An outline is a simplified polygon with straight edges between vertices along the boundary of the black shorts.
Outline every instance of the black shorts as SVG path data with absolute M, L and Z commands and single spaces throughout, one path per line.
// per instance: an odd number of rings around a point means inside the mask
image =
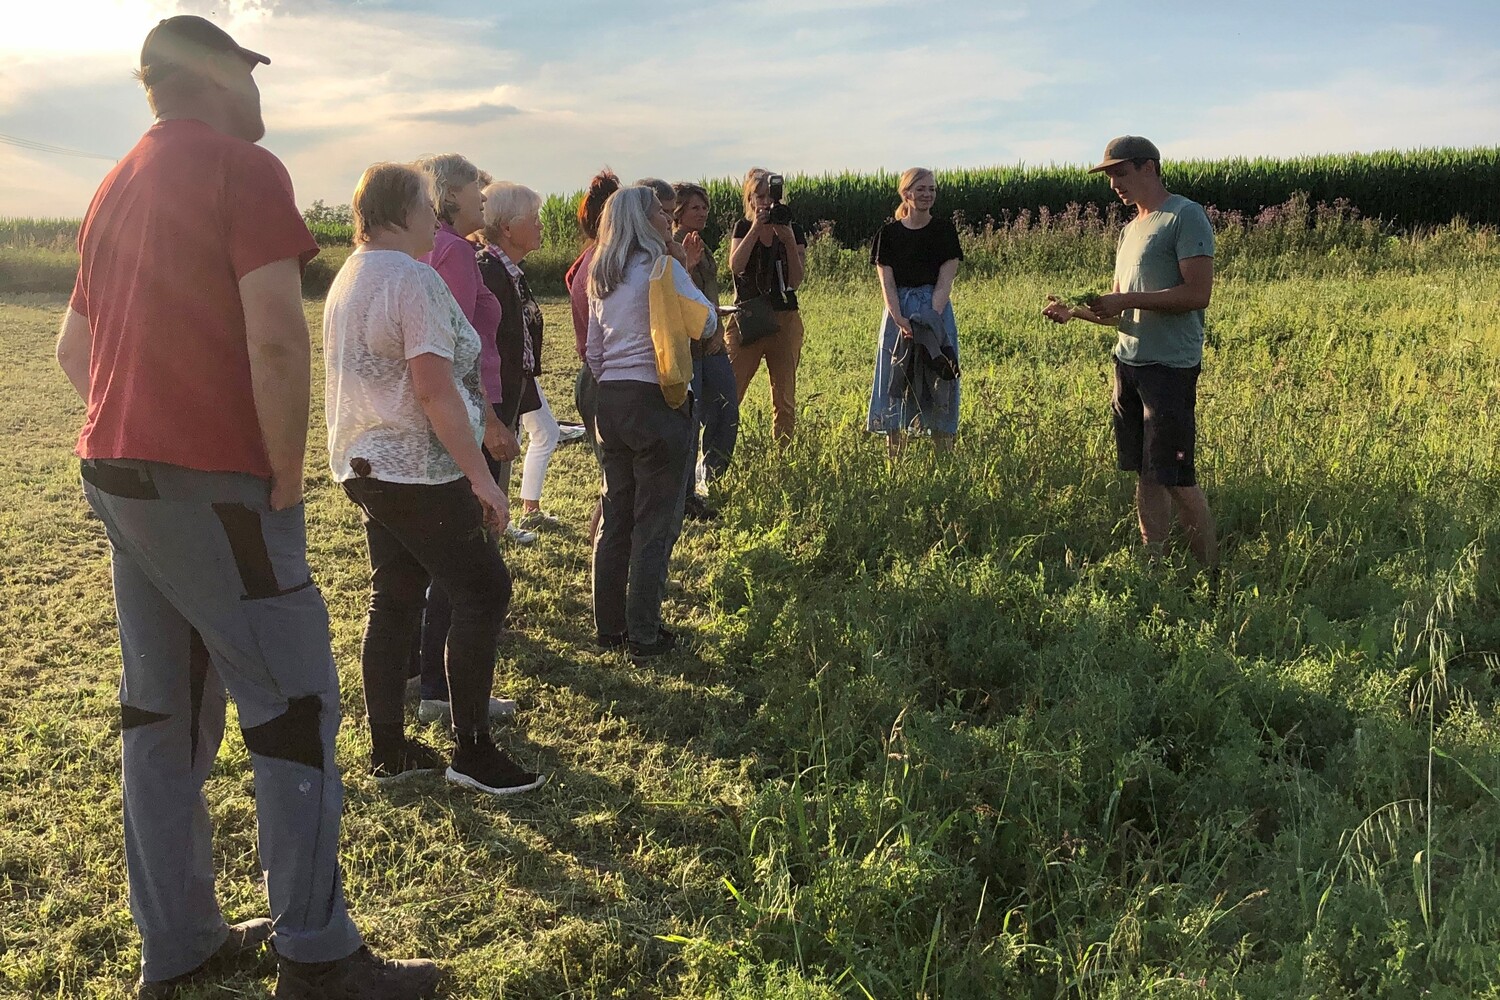
M 1162 486 L 1196 486 L 1194 458 L 1195 438 L 1196 386 L 1202 367 L 1174 368 L 1156 364 L 1137 366 L 1124 363 L 1117 358 L 1112 402 L 1113 424 L 1120 470 L 1137 472 Z

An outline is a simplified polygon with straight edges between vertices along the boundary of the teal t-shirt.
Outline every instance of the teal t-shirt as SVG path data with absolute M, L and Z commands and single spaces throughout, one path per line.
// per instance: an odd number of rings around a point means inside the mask
M 1122 232 L 1116 254 L 1115 281 L 1120 292 L 1159 291 L 1183 284 L 1178 262 L 1189 257 L 1214 256 L 1214 235 L 1206 213 L 1200 205 L 1180 195 L 1171 195 L 1157 211 L 1131 221 Z M 1176 368 L 1190 368 L 1201 364 L 1204 338 L 1204 314 L 1202 309 L 1179 314 L 1128 308 L 1121 314 L 1115 356 L 1124 363 L 1135 365 L 1159 364 Z

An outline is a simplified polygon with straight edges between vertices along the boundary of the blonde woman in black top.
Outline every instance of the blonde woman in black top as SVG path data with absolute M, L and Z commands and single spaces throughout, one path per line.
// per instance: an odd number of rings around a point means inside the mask
M 930 432 L 937 449 L 950 450 L 957 429 L 959 396 L 957 329 L 951 302 L 952 285 L 963 257 L 956 228 L 950 220 L 931 214 L 938 190 L 933 173 L 925 168 L 910 168 L 901 175 L 898 185 L 901 201 L 895 220 L 883 226 L 872 243 L 871 260 L 877 269 L 885 307 L 880 327 L 867 430 L 886 435 L 891 454 L 899 453 L 909 432 Z M 924 368 L 922 342 L 941 349 L 941 357 L 929 368 Z

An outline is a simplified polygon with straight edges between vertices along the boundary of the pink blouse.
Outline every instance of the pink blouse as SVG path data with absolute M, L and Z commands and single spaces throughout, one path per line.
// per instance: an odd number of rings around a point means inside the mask
M 481 379 L 487 400 L 494 406 L 502 402 L 501 363 L 496 341 L 502 307 L 492 292 L 484 284 L 477 264 L 475 248 L 447 222 L 441 222 L 435 235 L 433 251 L 419 259 L 435 269 L 446 283 L 463 313 L 478 333 L 481 345 L 480 362 Z

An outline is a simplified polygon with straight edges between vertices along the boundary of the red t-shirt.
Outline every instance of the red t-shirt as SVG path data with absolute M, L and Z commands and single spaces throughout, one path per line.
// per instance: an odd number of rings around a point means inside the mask
M 91 341 L 87 417 L 75 451 L 82 458 L 150 460 L 206 471 L 244 472 L 268 478 L 271 472 L 254 405 L 239 279 L 263 266 L 295 256 L 304 266 L 319 250 L 296 206 L 289 174 L 273 153 L 195 120 L 179 119 L 156 123 L 109 173 L 94 196 L 79 233 L 80 268 L 70 306 L 90 323 Z

